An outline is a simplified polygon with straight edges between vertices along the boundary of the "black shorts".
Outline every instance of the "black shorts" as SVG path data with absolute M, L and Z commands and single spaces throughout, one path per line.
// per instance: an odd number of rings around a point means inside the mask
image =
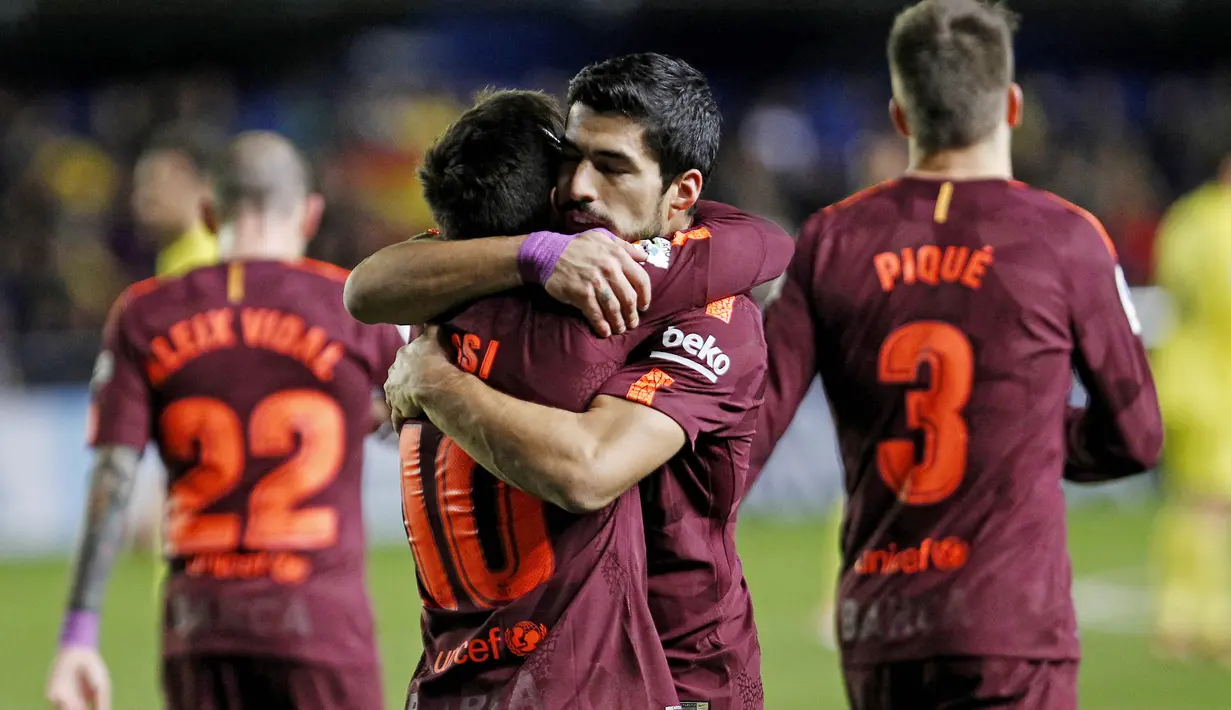
M 968 708 L 998 708 L 1016 710 L 1077 710 L 1077 661 L 1045 661 L 1000 657 L 951 657 L 863 666 L 848 666 L 843 669 L 848 698 L 852 710 L 964 710 Z
M 163 687 L 167 710 L 383 710 L 382 689 L 379 667 L 374 666 L 327 666 L 286 659 L 225 655 L 167 657 L 163 662 Z

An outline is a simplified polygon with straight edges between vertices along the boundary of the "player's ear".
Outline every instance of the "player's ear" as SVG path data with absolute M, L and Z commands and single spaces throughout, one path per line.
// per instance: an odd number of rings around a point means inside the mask
M 686 211 L 692 208 L 699 199 L 703 184 L 703 177 L 698 169 L 690 169 L 678 177 L 673 182 L 674 190 L 669 202 L 671 210 Z
M 905 112 L 895 98 L 891 98 L 889 104 L 889 113 L 891 120 L 896 132 L 904 138 L 910 139 L 911 135 L 909 125 L 906 119 Z
M 1018 83 L 1012 82 L 1008 90 L 1007 105 L 1007 121 L 1010 128 L 1017 129 L 1021 124 L 1023 119 L 1024 109 L 1024 95 L 1021 87 Z
M 305 241 L 309 241 L 315 236 L 320 224 L 325 205 L 323 196 L 316 193 L 310 193 L 305 200 L 303 220 L 301 226 L 301 231 Z
M 200 216 L 203 223 L 210 233 L 217 235 L 220 227 L 216 208 L 211 198 L 206 198 L 201 201 L 200 212 Z

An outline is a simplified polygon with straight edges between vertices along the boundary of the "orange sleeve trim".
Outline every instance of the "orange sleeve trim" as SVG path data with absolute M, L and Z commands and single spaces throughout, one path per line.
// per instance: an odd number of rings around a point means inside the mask
M 709 303 L 706 307 L 706 314 L 729 324 L 733 311 L 735 301 L 735 297 L 732 296 Z
M 683 231 L 677 232 L 672 240 L 672 245 L 677 247 L 682 246 L 690 240 L 701 240 L 708 239 L 712 236 L 708 228 L 701 226 L 685 232 Z
M 1049 192 L 1043 191 L 1043 194 L 1049 199 L 1053 201 L 1085 219 L 1095 230 L 1099 235 L 1103 241 L 1105 246 L 1113 259 L 1118 259 L 1118 254 L 1113 242 L 1105 228 L 1097 218 L 1093 214 L 1081 207 L 1059 196 Z
M 873 196 L 884 190 L 899 184 L 900 180 L 895 178 L 869 187 L 859 191 L 838 202 L 826 207 L 823 211 L 825 214 L 844 209 Z
M 340 283 L 344 283 L 349 275 L 349 270 L 329 263 L 309 258 L 304 258 L 292 263 L 294 267 L 306 272 L 312 273 Z
M 670 386 L 675 382 L 672 377 L 658 368 L 653 368 L 631 385 L 625 396 L 627 400 L 640 403 L 647 406 L 652 406 L 656 392 L 661 388 Z

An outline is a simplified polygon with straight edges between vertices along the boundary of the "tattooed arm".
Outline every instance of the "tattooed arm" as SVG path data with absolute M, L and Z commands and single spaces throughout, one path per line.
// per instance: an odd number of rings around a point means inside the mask
M 46 697 L 55 710 L 75 710 L 88 707 L 97 710 L 111 710 L 110 673 L 97 649 L 99 612 L 114 559 L 122 538 L 125 513 L 132 493 L 141 451 L 122 445 L 96 446 L 85 528 L 74 570 L 71 590 L 58 650 L 47 682 Z
M 122 537 L 125 514 L 132 494 L 141 452 L 125 446 L 101 446 L 96 449 L 90 488 L 85 527 L 74 570 L 68 606 L 69 613 L 83 611 L 96 613 L 100 610 L 108 578 Z

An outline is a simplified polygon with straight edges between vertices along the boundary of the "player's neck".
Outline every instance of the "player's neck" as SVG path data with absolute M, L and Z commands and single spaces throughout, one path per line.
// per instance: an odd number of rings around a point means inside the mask
M 220 256 L 226 261 L 294 261 L 303 257 L 302 249 L 290 238 L 261 233 L 255 234 L 237 232 L 233 227 L 224 226 L 219 232 Z
M 1013 178 L 1011 156 L 1007 146 L 998 145 L 998 141 L 993 140 L 965 148 L 928 153 L 921 151 L 912 143 L 910 150 L 910 162 L 906 175 L 917 177 L 953 180 L 1001 179 L 1008 180 Z

